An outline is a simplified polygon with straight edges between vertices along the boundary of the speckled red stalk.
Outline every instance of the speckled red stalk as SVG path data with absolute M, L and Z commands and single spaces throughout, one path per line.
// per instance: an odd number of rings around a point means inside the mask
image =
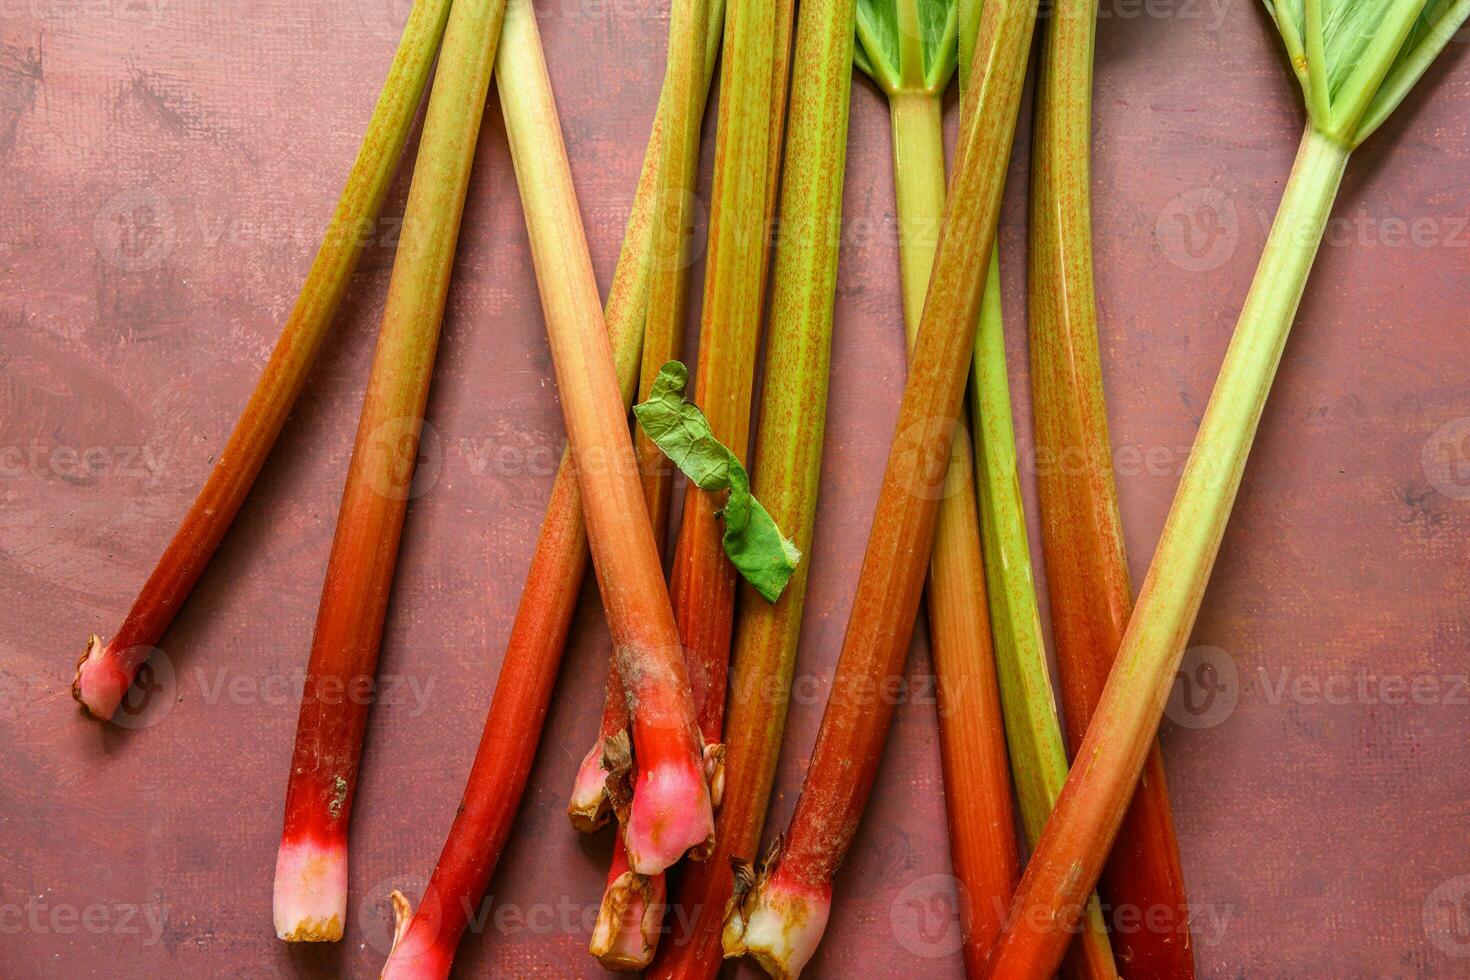
M 682 230 L 692 218 L 686 209 L 693 205 L 701 125 L 724 26 L 725 0 L 704 0 L 702 14 L 704 37 L 697 86 L 691 93 L 683 78 L 696 61 L 692 57 L 665 76 L 655 128 L 656 145 L 650 140 L 650 161 L 656 154 L 659 166 L 650 170 L 659 183 L 650 192 L 646 265 L 655 271 L 645 274 L 647 309 L 651 310 L 643 334 L 653 331 L 659 334 L 643 349 L 638 379 L 642 397 L 648 397 L 653 379 L 666 361 L 677 356 L 682 343 L 687 293 L 687 243 L 682 240 Z M 591 833 L 605 824 L 611 811 L 604 791 L 609 772 L 601 765 L 608 739 L 628 728 L 628 709 L 615 658 L 610 656 L 604 708 L 598 738 L 579 766 L 567 812 L 575 829 Z M 660 556 L 665 552 L 673 472 L 671 463 L 639 429 L 634 438 L 647 509 Z M 661 178 L 665 155 L 661 133 L 678 108 L 689 112 L 685 137 L 693 140 L 670 157 L 679 174 Z M 671 23 L 670 52 L 680 47 Z M 616 352 L 622 379 L 622 353 Z M 664 235 L 664 241 L 654 241 L 655 232 Z M 687 96 L 695 101 L 680 105 Z
M 727 951 L 753 953 L 774 976 L 798 976 L 820 939 L 833 876 L 844 858 L 871 790 L 893 705 L 869 693 L 883 690 L 888 678 L 901 675 L 924 584 L 946 468 L 930 466 L 930 460 L 951 458 L 952 421 L 960 411 L 987 265 L 975 260 L 992 249 L 1035 17 L 1035 6 L 1023 0 L 999 0 L 985 5 L 974 63 L 976 76 L 966 93 L 953 175 L 924 314 L 833 687 L 782 853 L 747 899 L 744 937 L 727 937 Z
M 1090 187 L 1091 102 L 1096 0 L 1064 0 L 1049 20 L 1039 76 L 1033 162 L 1030 268 L 1030 347 L 1041 522 L 1061 697 L 1066 717 L 1069 751 L 1075 757 L 1100 698 L 1132 611 L 1132 591 L 1124 548 L 1102 383 L 1092 262 Z M 1111 938 L 1119 968 L 1129 977 L 1186 980 L 1195 976 L 1186 897 L 1161 754 L 1154 742 L 1098 889 L 1116 919 Z
M 481 739 L 461 803 L 419 908 L 404 920 L 403 934 L 385 966 L 384 977 L 413 978 L 447 976 L 453 954 L 468 923 L 468 912 L 481 901 L 509 833 L 525 787 L 554 686 L 557 669 L 588 562 L 587 538 L 578 483 L 568 452 L 558 470 Z M 648 244 L 655 212 L 656 186 L 665 110 L 662 100 L 652 128 L 622 249 L 609 292 L 605 319 L 625 413 L 636 387 L 643 319 L 648 293 Z M 524 27 L 524 8 L 511 6 L 500 53 L 502 71 L 511 71 L 511 63 L 536 66 L 534 86 L 549 85 L 534 24 Z
M 504 0 L 457 0 L 450 14 L 408 198 L 403 227 L 328 564 L 304 689 L 286 794 L 285 821 L 275 878 L 274 917 L 277 936 L 288 941 L 329 941 L 341 938 L 346 912 L 346 851 L 348 827 L 382 630 L 413 471 L 468 182 L 504 10 Z
M 679 859 L 688 849 L 704 845 L 713 831 L 713 819 L 688 679 L 643 493 L 553 98 L 539 46 L 533 39 L 524 44 L 535 55 L 515 71 L 501 71 L 500 91 L 574 464 L 577 470 L 593 561 L 632 718 L 632 740 L 637 769 L 624 837 L 631 868 L 641 874 L 655 874 Z M 517 35 L 534 31 L 534 13 L 527 0 L 513 0 Z
M 800 79 L 801 98 L 793 100 L 785 140 L 785 171 L 780 192 L 783 235 L 776 250 L 760 419 L 754 453 L 754 491 L 803 554 L 811 552 L 821 465 L 846 152 L 853 32 L 853 0 L 807 0 L 797 13 L 793 77 Z M 677 879 L 671 922 L 680 926 L 662 945 L 649 975 L 658 978 L 712 979 L 721 968 L 723 916 L 733 892 L 730 859 L 755 860 L 781 745 L 810 564 L 801 562 L 777 603 L 769 603 L 746 586 L 735 629 L 723 799 L 718 817 L 714 851 L 708 861 L 682 868 Z
M 252 486 L 306 380 L 369 237 L 361 232 L 376 220 L 398 162 L 442 36 L 450 5 L 449 0 L 417 0 L 406 23 L 402 38 L 338 204 L 299 295 L 259 381 L 208 478 L 116 633 L 105 642 L 93 635 L 78 663 L 72 694 L 91 715 L 106 721 L 113 716 L 140 668 L 164 634 L 208 564 Z
M 745 462 L 749 440 L 752 390 L 766 278 L 770 222 L 777 199 L 795 0 L 733 0 L 729 8 L 724 48 L 705 283 L 694 400 L 701 407 L 715 437 Z M 721 783 L 723 729 L 737 574 L 723 550 L 723 524 L 718 515 L 725 497 L 688 483 L 670 578 L 670 593 L 685 652 L 693 695 L 715 785 Z

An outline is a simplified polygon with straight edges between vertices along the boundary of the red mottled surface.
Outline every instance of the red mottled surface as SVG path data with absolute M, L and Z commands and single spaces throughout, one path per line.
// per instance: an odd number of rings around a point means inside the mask
M 149 707 L 111 727 L 81 719 L 66 690 L 87 633 L 114 628 L 222 445 L 296 292 L 372 107 L 406 1 L 37 0 L 0 5 L 0 732 L 0 973 L 7 977 L 373 976 L 387 947 L 389 887 L 422 888 L 462 789 L 563 436 L 499 109 L 485 127 L 446 319 L 420 495 L 410 506 L 355 815 L 349 936 L 339 947 L 286 948 L 270 932 L 270 885 L 300 680 L 388 271 L 402 182 L 304 398 L 214 564 L 169 634 Z M 1470 971 L 1467 589 L 1470 583 L 1470 364 L 1464 338 L 1470 262 L 1470 35 L 1463 32 L 1417 93 L 1354 161 L 1264 422 L 1186 664 L 1193 670 L 1163 734 L 1203 976 L 1456 976 Z M 1102 343 L 1129 554 L 1141 579 L 1260 248 L 1303 122 L 1297 91 L 1258 6 L 1245 1 L 1105 2 L 1098 47 L 1095 214 Z M 885 104 L 862 82 L 856 85 L 825 475 L 799 677 L 771 826 L 790 815 L 842 633 L 904 372 Z M 921 628 L 878 786 L 848 864 L 814 976 L 958 976 L 932 692 Z M 597 725 L 604 673 L 599 609 L 585 596 L 518 828 L 493 883 L 490 917 L 460 948 L 460 975 L 598 976 L 584 952 L 609 845 L 574 835 L 561 812 L 574 770 Z M 541 21 L 598 276 L 610 277 L 659 84 L 667 23 L 660 0 L 540 0 Z M 1022 321 L 1023 142 L 1003 228 L 1011 351 L 1023 459 L 1030 447 Z

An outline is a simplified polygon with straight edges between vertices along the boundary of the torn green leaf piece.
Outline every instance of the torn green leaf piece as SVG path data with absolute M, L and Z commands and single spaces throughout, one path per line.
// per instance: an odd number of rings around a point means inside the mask
M 643 430 L 660 449 L 694 484 L 707 491 L 729 490 L 728 499 L 720 514 L 725 526 L 722 542 L 725 552 L 737 570 L 769 602 L 778 600 L 802 556 L 798 548 L 780 532 L 769 512 L 751 494 L 749 475 L 735 455 L 715 438 L 702 412 L 683 396 L 688 382 L 688 368 L 676 360 L 663 365 L 646 401 L 634 407 L 634 413 Z

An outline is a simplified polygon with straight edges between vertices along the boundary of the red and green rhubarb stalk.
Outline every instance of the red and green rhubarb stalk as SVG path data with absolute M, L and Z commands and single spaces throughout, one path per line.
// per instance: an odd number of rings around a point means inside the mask
M 636 775 L 623 836 L 630 868 L 641 875 L 659 873 L 691 849 L 704 848 L 714 829 L 693 700 L 641 484 L 555 108 L 543 64 L 539 72 L 501 74 L 501 99 L 529 233 L 573 461 L 577 474 L 594 565 L 629 708 Z M 529 0 L 517 0 L 519 18 L 534 23 Z
M 258 383 L 207 480 L 116 633 L 105 643 L 94 634 L 78 664 L 71 693 L 91 715 L 110 720 L 143 663 L 164 634 L 208 564 L 252 486 L 306 380 L 375 223 L 397 166 L 444 30 L 451 0 L 416 0 L 345 187 L 299 295 Z
M 987 606 L 969 426 L 962 412 L 956 422 L 948 478 L 943 488 L 927 590 L 931 646 L 938 683 L 940 739 L 952 860 L 962 902 L 963 951 L 967 975 L 978 973 L 1020 876 L 1010 772 Z M 859 0 L 856 61 L 886 95 L 890 106 L 906 338 L 911 351 L 917 337 L 946 193 L 942 98 L 956 67 L 958 9 L 953 0 Z
M 769 216 L 774 209 L 789 70 L 788 43 L 794 4 L 759 0 L 731 0 L 727 16 L 699 348 L 694 397 L 708 423 L 711 435 L 744 465 L 749 438 L 752 393 L 769 247 Z M 722 737 L 737 571 L 725 552 L 725 493 L 708 491 L 693 480 L 688 483 L 670 578 L 670 594 L 684 647 L 714 800 L 720 800 L 724 774 Z
M 1353 4 L 1306 0 L 1282 0 L 1270 8 L 1306 97 L 1308 124 L 1265 249 L 1109 680 L 1076 757 L 1077 761 L 1020 884 L 1007 930 L 989 959 L 990 977 L 1044 976 L 1058 964 L 1084 896 L 1097 880 L 1152 748 L 1163 707 L 1199 608 L 1264 406 L 1351 151 L 1387 118 L 1470 14 L 1470 0 L 1364 0 Z
M 274 917 L 277 936 L 288 941 L 340 940 L 346 915 L 348 826 L 384 621 L 465 198 L 504 9 L 504 0 L 456 0 L 448 21 L 425 121 L 378 341 L 327 568 L 303 694 L 286 796 L 285 823 L 275 874 Z
M 579 487 L 568 450 L 558 470 L 481 739 L 459 809 L 419 907 L 409 913 L 407 900 L 397 895 L 395 904 L 401 912 L 400 936 L 385 970 L 385 977 L 445 977 L 471 911 L 481 902 L 509 833 L 531 769 L 588 559 L 587 540 Z M 658 214 L 657 187 L 669 101 L 665 94 L 654 121 L 623 244 L 607 300 L 605 318 L 625 410 L 631 404 L 637 380 L 644 317 L 649 291 L 649 243 Z M 549 85 L 533 20 L 528 26 L 525 7 L 518 3 L 509 9 L 497 66 L 501 72 L 521 72 L 529 64 L 542 101 L 549 101 Z M 713 0 L 708 53 L 713 53 L 719 37 L 723 0 Z M 616 692 L 623 717 L 627 715 L 620 686 Z
M 792 73 L 800 82 L 801 98 L 793 99 L 784 142 L 785 167 L 779 195 L 782 234 L 776 247 L 761 404 L 754 451 L 755 491 L 778 526 L 792 535 L 797 550 L 811 552 L 823 448 L 834 299 L 837 273 L 851 75 L 853 0 L 809 0 L 798 11 Z M 807 587 L 808 562 L 802 561 L 774 603 L 745 585 L 734 632 L 723 798 L 717 820 L 715 846 L 709 861 L 683 868 L 673 897 L 673 921 L 681 923 L 681 941 L 661 948 L 649 974 L 662 980 L 711 980 L 720 971 L 724 914 L 735 890 L 730 861 L 752 862 L 756 858 L 779 754 Z
M 670 9 L 670 35 L 664 87 L 669 106 L 668 137 L 663 144 L 656 198 L 657 213 L 650 246 L 650 280 L 639 388 L 641 401 L 649 398 L 660 367 L 680 354 L 683 342 L 688 278 L 690 228 L 693 220 L 702 120 L 707 86 L 704 60 L 709 12 L 708 0 L 674 0 Z M 589 951 L 608 969 L 634 971 L 648 966 L 657 945 L 666 885 L 662 874 L 645 877 L 628 868 L 625 843 L 619 834 Z M 664 554 L 673 472 L 656 444 L 638 428 L 633 439 L 657 554 Z M 627 703 L 615 660 L 611 656 L 598 770 L 604 773 L 609 738 L 620 739 L 619 746 L 626 746 Z M 614 779 L 637 778 L 621 763 L 609 775 Z M 713 804 L 718 804 L 718 785 L 711 785 Z
M 1100 367 L 1092 260 L 1090 201 L 1091 100 L 1097 0 L 1063 0 L 1049 20 L 1040 67 L 1033 160 L 1029 290 L 1031 375 L 1036 437 L 1041 524 L 1061 694 L 1071 752 L 1077 751 L 1107 679 L 1131 611 L 1132 591 L 1123 542 Z M 1122 970 L 1130 976 L 1183 980 L 1195 976 L 1186 895 L 1160 750 L 1155 743 L 1103 874 L 1101 891 L 1117 924 L 1111 938 Z
M 816 949 L 830 913 L 833 878 L 851 842 L 873 784 L 893 704 L 867 696 L 901 675 L 921 597 L 948 466 L 933 467 L 932 460 L 950 461 L 955 419 L 960 412 L 984 283 L 984 267 L 973 256 L 988 254 L 993 243 L 1035 18 L 1035 5 L 1021 0 L 1000 0 L 986 5 L 976 50 L 977 80 L 966 91 L 950 197 L 944 211 L 930 287 L 845 640 L 802 792 L 780 852 L 767 862 L 753 888 L 732 908 L 725 939 L 728 955 L 752 954 L 772 976 L 798 976 Z
M 642 247 L 663 259 L 645 258 L 658 274 L 645 276 L 644 303 L 639 307 L 638 317 L 646 316 L 645 339 L 637 383 L 641 399 L 647 398 L 661 365 L 678 356 L 683 340 L 689 259 L 688 241 L 697 176 L 700 127 L 723 32 L 725 0 L 702 0 L 698 10 L 676 22 L 671 15 L 669 58 L 644 175 L 658 175 L 650 203 L 649 237 Z M 610 657 L 605 702 L 597 740 L 579 765 L 568 807 L 568 815 L 575 829 L 590 834 L 605 824 L 611 812 L 606 790 L 608 777 L 623 778 L 623 774 L 612 774 L 603 764 L 607 742 L 628 730 L 627 702 L 614 658 Z M 645 497 L 658 552 L 664 554 L 673 471 L 660 450 L 639 431 L 634 437 Z M 704 19 L 704 47 L 696 53 L 689 50 L 683 37 L 699 17 Z M 667 145 L 661 136 L 666 129 L 684 133 L 685 141 Z M 695 63 L 700 68 L 692 93 L 685 76 Z M 672 172 L 666 172 L 663 160 L 672 160 Z M 619 356 L 619 378 L 624 377 Z
M 1034 846 L 1067 776 L 1067 759 L 1048 668 L 1019 483 L 1003 325 L 998 247 L 992 247 L 984 296 L 975 337 L 972 410 L 977 449 L 976 465 L 982 546 L 988 582 L 988 597 L 1006 734 L 1027 845 Z M 1068 977 L 1111 978 L 1118 974 L 1098 899 L 1088 895 L 1087 910 L 1064 972 Z M 980 13 L 976 0 L 960 0 L 961 89 L 971 84 L 972 66 L 964 52 L 973 46 L 968 41 L 979 31 Z M 966 963 L 971 976 L 982 973 L 985 965 Z M 992 934 L 986 953 L 999 934 Z

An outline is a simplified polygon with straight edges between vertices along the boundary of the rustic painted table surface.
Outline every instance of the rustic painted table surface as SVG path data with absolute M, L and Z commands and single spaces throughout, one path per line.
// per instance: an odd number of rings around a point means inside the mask
M 429 410 L 425 490 L 409 508 L 354 822 L 349 935 L 339 946 L 286 947 L 271 935 L 270 884 L 299 685 L 406 186 L 401 179 L 305 395 L 215 562 L 166 638 L 149 708 L 110 727 L 81 719 L 66 689 L 87 632 L 113 630 L 217 454 L 290 306 L 366 121 L 407 5 L 400 1 L 11 0 L 0 5 L 0 402 L 0 976 L 374 976 L 387 946 L 389 888 L 421 889 L 460 796 L 564 434 L 502 122 L 492 107 L 481 140 Z M 1469 767 L 1470 358 L 1466 354 L 1470 243 L 1470 33 L 1463 33 L 1402 110 L 1354 160 L 1273 394 L 1162 735 L 1204 976 L 1450 976 L 1470 973 Z M 1094 193 L 1102 348 L 1131 566 L 1142 579 L 1304 124 L 1299 95 L 1259 5 L 1243 0 L 1104 0 L 1098 43 Z M 771 815 L 775 829 L 792 811 L 844 626 L 904 374 L 888 127 L 883 99 L 864 81 L 854 91 L 826 460 L 798 682 Z M 930 663 L 921 625 L 874 797 L 841 879 L 832 923 L 811 976 L 958 976 Z M 583 977 L 600 974 L 584 953 L 609 843 L 572 834 L 562 813 L 567 787 L 595 726 L 604 670 L 600 609 L 585 595 L 520 819 L 493 883 L 490 916 L 460 947 L 459 975 Z M 610 278 L 660 79 L 667 20 L 662 0 L 537 0 L 598 279 Z M 1029 105 L 1024 109 L 1003 229 L 1009 342 L 1027 500 L 1034 515 L 1022 268 Z

